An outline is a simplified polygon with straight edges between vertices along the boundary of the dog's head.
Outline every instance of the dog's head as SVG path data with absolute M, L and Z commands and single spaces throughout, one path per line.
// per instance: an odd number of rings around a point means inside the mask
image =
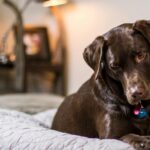
M 112 80 L 111 84 L 120 85 L 119 88 L 121 87 L 123 92 L 122 92 L 126 97 L 127 101 L 132 105 L 136 105 L 142 100 L 150 100 L 150 21 L 146 21 L 142 20 L 137 22 L 133 24 L 124 24 L 113 29 L 108 32 L 102 36 L 96 38 L 92 44 L 86 48 L 83 55 L 85 60 L 90 67 L 94 70 L 95 74 L 95 80 L 102 79 L 107 83 Z M 110 81 L 105 81 L 108 79 Z

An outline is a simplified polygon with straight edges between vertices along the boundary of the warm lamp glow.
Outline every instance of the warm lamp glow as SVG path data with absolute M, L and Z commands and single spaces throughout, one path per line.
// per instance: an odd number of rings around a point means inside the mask
M 43 1 L 43 6 L 46 7 L 55 6 L 59 5 L 63 5 L 63 4 L 67 3 L 67 0 L 48 0 L 44 2 Z

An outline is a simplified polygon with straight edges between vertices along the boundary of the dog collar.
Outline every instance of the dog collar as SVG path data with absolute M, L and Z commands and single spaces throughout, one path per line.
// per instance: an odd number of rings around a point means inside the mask
M 139 103 L 134 109 L 133 111 L 133 115 L 137 117 L 135 118 L 142 119 L 147 118 L 148 117 L 148 113 L 144 107 L 143 107 L 141 103 Z

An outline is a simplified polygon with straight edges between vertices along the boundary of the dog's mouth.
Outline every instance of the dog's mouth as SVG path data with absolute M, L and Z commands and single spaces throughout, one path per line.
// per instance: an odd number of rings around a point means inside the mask
M 133 102 L 129 103 L 134 106 L 141 104 L 143 106 L 145 106 L 147 102 L 150 102 L 150 99 L 141 99 L 143 100 L 138 99 L 138 100 L 135 99 L 131 101 Z
M 127 99 L 130 105 L 134 106 L 140 104 L 144 105 L 145 103 L 150 102 L 150 96 L 148 95 L 150 95 L 147 91 L 147 93 L 142 96 L 143 97 L 139 97 L 133 98 L 133 97 L 129 95 L 128 97 L 127 95 Z

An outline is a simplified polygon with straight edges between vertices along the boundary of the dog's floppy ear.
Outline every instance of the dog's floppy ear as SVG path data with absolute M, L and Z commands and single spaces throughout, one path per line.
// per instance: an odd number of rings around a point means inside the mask
M 103 53 L 104 41 L 105 41 L 103 37 L 101 36 L 100 36 L 96 38 L 85 50 L 83 54 L 84 59 L 87 63 L 95 72 L 95 77 L 97 80 L 98 76 L 101 76 L 101 72 L 104 64 L 103 63 Z
M 133 29 L 137 30 L 138 31 L 150 42 L 150 20 L 138 20 L 140 21 L 136 21 L 133 25 Z

